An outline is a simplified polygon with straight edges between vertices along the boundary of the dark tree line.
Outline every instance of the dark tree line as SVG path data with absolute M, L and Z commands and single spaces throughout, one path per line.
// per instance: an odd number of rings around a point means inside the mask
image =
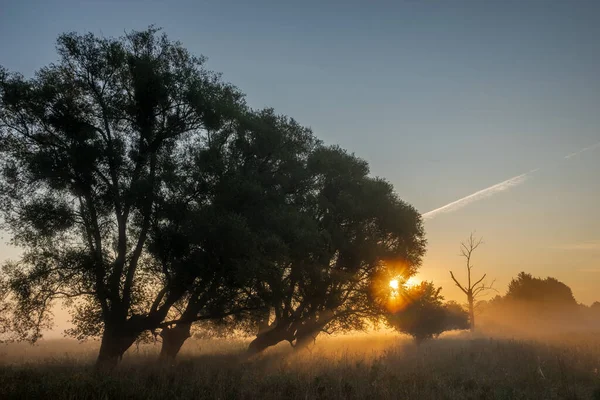
M 509 284 L 506 293 L 502 296 L 498 295 L 488 301 L 482 302 L 483 305 L 488 308 L 492 306 L 511 303 L 534 306 L 540 309 L 544 308 L 553 309 L 563 309 L 576 308 L 580 305 L 575 298 L 571 288 L 564 283 L 552 277 L 541 278 L 525 272 L 520 272 Z
M 556 279 L 551 277 L 541 278 L 521 271 L 509 284 L 506 293 L 502 296 L 498 295 L 488 301 L 483 301 L 478 304 L 481 318 L 490 329 L 501 330 L 513 332 L 544 334 L 573 332 L 579 330 L 589 331 L 596 330 L 600 327 L 600 320 L 598 310 L 598 302 L 588 306 L 578 303 L 574 296 L 570 287 Z
M 254 329 L 257 334 L 249 349 L 252 354 L 285 340 L 300 348 L 324 331 L 354 328 L 383 316 L 376 297 L 383 269 L 400 262 L 407 277 L 416 271 L 426 248 L 421 217 L 414 208 L 400 200 L 388 182 L 370 176 L 367 163 L 339 148 L 324 146 L 308 129 L 270 109 L 256 111 L 248 107 L 241 92 L 204 67 L 205 59 L 194 55 L 153 28 L 116 39 L 70 33 L 58 37 L 58 61 L 43 68 L 30 78 L 0 68 L 0 205 L 4 228 L 12 234 L 12 242 L 24 250 L 23 257 L 3 267 L 1 294 L 11 309 L 11 320 L 5 323 L 21 339 L 36 340 L 51 321 L 51 306 L 60 298 L 69 305 L 74 326 L 68 333 L 78 338 L 101 337 L 98 365 L 113 367 L 134 342 L 147 332 L 162 336 L 161 358 L 174 358 L 195 322 L 224 320 Z
M 520 272 L 517 277 L 511 280 L 506 294 L 505 299 L 509 300 L 530 302 L 545 303 L 550 305 L 569 306 L 576 306 L 577 302 L 570 287 L 554 278 L 550 277 L 544 278 L 533 277 L 530 273 Z

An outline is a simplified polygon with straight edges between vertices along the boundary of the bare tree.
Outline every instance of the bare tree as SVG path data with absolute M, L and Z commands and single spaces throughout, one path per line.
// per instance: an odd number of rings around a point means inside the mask
M 461 242 L 461 253 L 460 255 L 466 259 L 467 279 L 467 285 L 461 285 L 454 275 L 452 271 L 449 272 L 455 284 L 463 291 L 467 297 L 469 313 L 470 327 L 471 331 L 475 331 L 475 321 L 474 304 L 478 297 L 493 289 L 494 280 L 489 286 L 484 281 L 487 275 L 485 273 L 479 280 L 472 279 L 472 270 L 474 266 L 471 262 L 473 253 L 483 242 L 482 238 L 476 239 L 472 232 L 466 242 Z

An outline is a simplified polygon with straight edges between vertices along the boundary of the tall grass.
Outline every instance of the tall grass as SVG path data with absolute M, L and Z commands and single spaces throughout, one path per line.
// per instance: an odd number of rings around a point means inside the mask
M 112 373 L 97 373 L 93 367 L 96 343 L 77 344 L 67 341 L 46 341 L 33 348 L 20 344 L 0 347 L 0 398 L 131 399 L 177 399 L 181 398 L 220 399 L 540 399 L 600 399 L 600 335 L 592 334 L 566 340 L 527 341 L 506 339 L 475 338 L 464 335 L 450 335 L 417 347 L 407 338 L 389 334 L 361 334 L 352 336 L 322 337 L 309 351 L 295 352 L 285 345 L 278 346 L 251 360 L 244 355 L 245 340 L 188 341 L 177 363 L 169 366 L 159 365 L 155 362 L 159 346 L 147 345 L 129 351 L 120 366 Z

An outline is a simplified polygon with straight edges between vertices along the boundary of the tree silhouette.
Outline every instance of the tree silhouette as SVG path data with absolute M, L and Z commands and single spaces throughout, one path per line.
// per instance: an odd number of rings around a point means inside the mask
M 555 333 L 562 330 L 571 331 L 578 329 L 590 329 L 590 323 L 595 324 L 592 309 L 578 303 L 574 297 L 571 289 L 565 284 L 552 277 L 542 278 L 535 277 L 528 273 L 520 272 L 509 284 L 507 292 L 504 296 L 496 296 L 483 305 L 482 317 L 487 325 L 494 325 L 498 328 L 530 334 L 534 332 L 544 333 L 551 331 Z
M 455 277 L 452 271 L 450 271 L 451 277 L 455 283 L 467 297 L 467 301 L 468 305 L 470 326 L 471 331 L 475 331 L 475 303 L 480 296 L 493 289 L 493 281 L 489 286 L 485 282 L 486 274 L 476 280 L 472 278 L 472 270 L 474 266 L 471 261 L 474 251 L 483 243 L 482 238 L 475 239 L 472 232 L 467 241 L 461 243 L 461 256 L 465 258 L 467 275 L 467 283 L 464 285 L 460 283 Z
M 445 331 L 460 329 L 467 329 L 469 325 L 469 317 L 467 312 L 456 302 L 443 303 L 443 297 L 440 293 L 442 288 L 436 288 L 432 282 L 423 282 L 419 285 L 400 290 L 399 294 L 401 305 L 399 309 L 386 315 L 388 323 L 397 330 L 412 336 L 418 344 L 427 339 L 435 338 Z
M 419 267 L 426 243 L 420 214 L 397 196 L 389 182 L 369 176 L 368 163 L 336 147 L 324 147 L 308 129 L 269 110 L 254 111 L 247 108 L 241 92 L 204 68 L 204 59 L 195 57 L 153 28 L 114 39 L 70 33 L 58 37 L 59 61 L 40 70 L 31 80 L 0 68 L 0 207 L 5 227 L 12 233 L 13 243 L 25 249 L 22 259 L 3 267 L 11 297 L 12 322 L 19 337 L 35 341 L 51 320 L 51 305 L 59 298 L 70 307 L 74 328 L 66 332 L 79 339 L 102 336 L 97 365 L 113 367 L 132 344 L 150 331 L 163 337 L 162 357 L 172 359 L 191 332 L 193 322 L 222 320 L 247 326 L 262 319 L 263 327 L 249 347 L 253 353 L 286 339 L 297 348 L 311 341 L 323 330 L 360 328 L 368 317 L 377 320 L 382 315 L 374 294 L 380 272 L 397 263 L 408 277 Z
M 548 277 L 544 279 L 534 277 L 530 274 L 521 271 L 516 279 L 512 279 L 510 283 L 506 294 L 505 299 L 509 300 L 531 302 L 548 305 L 553 307 L 560 306 L 576 306 L 577 302 L 574 297 L 571 289 L 565 284 L 552 277 Z
M 378 319 L 381 315 L 373 296 L 373 286 L 379 284 L 377 277 L 380 271 L 386 269 L 391 261 L 401 261 L 407 276 L 413 275 L 426 248 L 421 218 L 416 210 L 398 198 L 390 184 L 382 180 L 369 177 L 368 163 L 336 147 L 320 147 L 311 153 L 306 165 L 309 178 L 290 201 L 294 203 L 289 213 L 278 213 L 282 220 L 272 233 L 277 237 L 284 238 L 285 250 L 277 255 L 255 289 L 266 305 L 262 326 L 249 348 L 251 354 L 286 340 L 298 349 L 310 343 L 322 332 L 361 328 L 369 317 Z
M 191 325 L 195 320 L 228 316 L 250 318 L 248 313 L 266 307 L 257 291 L 273 268 L 279 268 L 277 262 L 287 257 L 288 250 L 303 228 L 298 222 L 301 212 L 297 205 L 297 197 L 305 195 L 311 179 L 306 170 L 306 160 L 318 143 L 310 131 L 289 118 L 275 115 L 270 109 L 247 114 L 237 122 L 230 133 L 212 137 L 211 143 L 205 148 L 199 149 L 190 170 L 202 171 L 202 181 L 206 189 L 206 197 L 172 207 L 181 218 L 167 217 L 169 221 L 178 223 L 164 224 L 158 231 L 156 245 L 151 247 L 158 257 L 172 263 L 182 263 L 194 256 L 194 261 L 189 267 L 202 270 L 183 306 L 175 324 L 163 323 L 161 356 L 166 359 L 174 358 L 182 344 L 190 336 Z M 193 186 L 177 185 L 178 192 L 189 193 L 193 200 L 198 179 L 193 179 Z M 178 253 L 173 252 L 173 243 L 185 244 Z
M 78 337 L 103 334 L 97 363 L 113 366 L 142 331 L 156 328 L 186 291 L 187 279 L 193 279 L 182 270 L 164 271 L 145 251 L 157 210 L 157 203 L 170 179 L 181 174 L 178 163 L 191 143 L 202 145 L 209 132 L 222 130 L 243 105 L 241 94 L 232 86 L 222 83 L 217 75 L 204 69 L 204 59 L 192 56 L 178 43 L 171 42 L 154 27 L 116 39 L 99 38 L 93 35 L 63 34 L 58 40 L 59 62 L 43 68 L 31 79 L 0 70 L 0 146 L 2 177 L 0 184 L 0 203 L 6 227 L 12 232 L 14 243 L 26 249 L 23 258 L 7 270 L 21 317 L 35 316 L 37 326 L 50 318 L 49 309 L 54 299 L 78 300 L 71 303 Z

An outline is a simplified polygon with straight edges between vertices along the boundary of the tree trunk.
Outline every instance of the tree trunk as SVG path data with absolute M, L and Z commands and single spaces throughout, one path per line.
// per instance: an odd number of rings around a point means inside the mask
M 295 350 L 300 350 L 305 349 L 315 342 L 316 338 L 317 337 L 319 333 L 318 332 L 315 334 L 313 334 L 298 336 L 294 347 Z
M 271 329 L 257 335 L 257 336 L 249 345 L 247 351 L 247 355 L 254 355 L 260 353 L 269 347 L 273 346 L 285 340 L 290 340 L 287 331 L 280 328 L 275 327 Z
M 101 369 L 113 369 L 120 361 L 127 350 L 135 341 L 139 334 L 139 331 L 136 335 L 121 326 L 119 327 L 106 327 L 102 336 L 101 344 L 96 363 L 96 368 Z
M 172 328 L 164 327 L 160 334 L 162 338 L 162 345 L 159 358 L 160 362 L 165 363 L 173 362 L 185 341 L 192 335 L 190 334 L 191 328 L 191 323 L 179 323 Z
M 300 350 L 305 348 L 314 343 L 317 337 L 326 324 L 324 323 L 314 323 L 309 326 L 305 326 L 299 329 L 296 334 L 296 338 L 295 349 Z
M 475 323 L 474 304 L 474 300 L 472 296 L 468 296 L 469 312 L 469 316 L 470 328 L 471 332 L 475 332 Z
M 262 315 L 257 324 L 257 335 L 259 335 L 269 330 L 269 326 L 270 314 L 271 310 L 270 309 L 266 309 L 262 311 Z

